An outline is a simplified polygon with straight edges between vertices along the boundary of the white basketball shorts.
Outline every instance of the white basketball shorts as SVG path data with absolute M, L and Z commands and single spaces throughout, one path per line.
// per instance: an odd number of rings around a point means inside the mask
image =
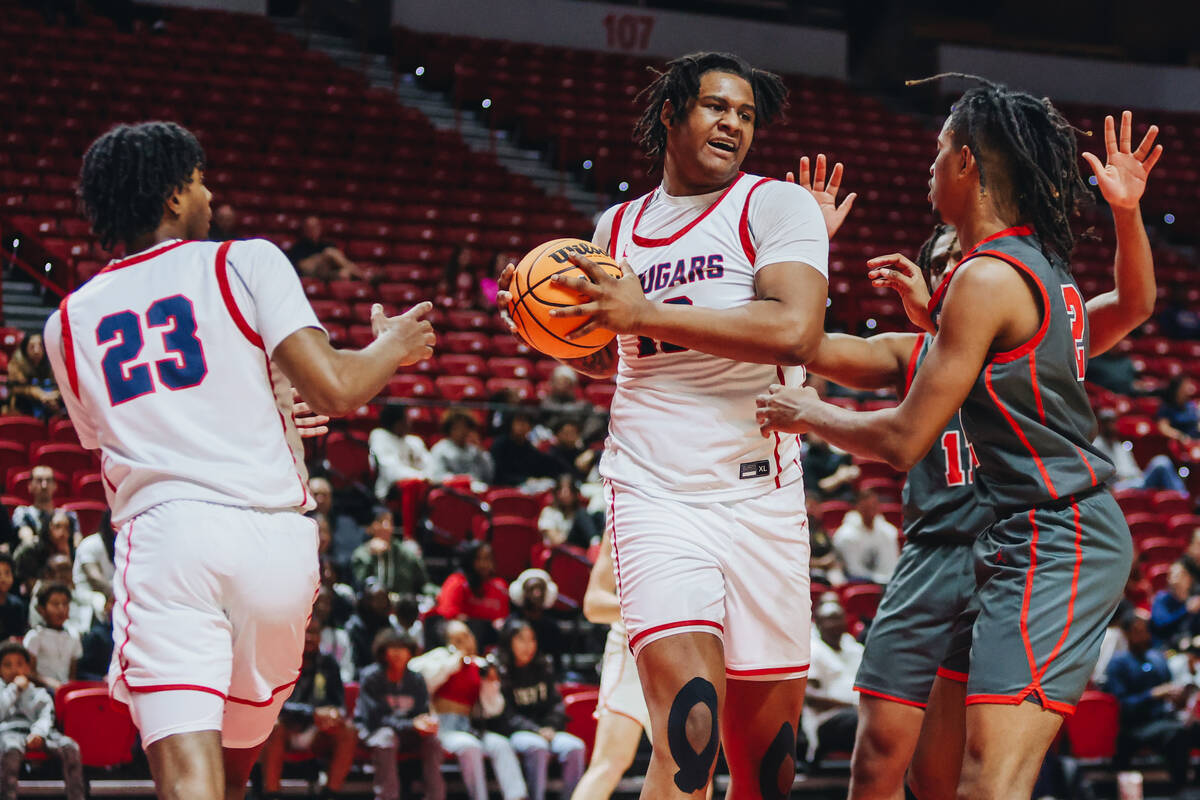
M 746 680 L 788 680 L 807 676 L 810 646 L 809 541 L 803 487 L 798 481 L 753 498 L 722 502 L 698 503 L 648 496 L 632 488 L 609 482 L 609 517 L 614 563 L 624 621 L 635 658 L 650 641 L 685 632 L 708 632 L 723 638 L 727 678 Z
M 626 717 L 641 725 L 644 730 L 651 731 L 649 715 L 635 661 L 628 645 L 628 639 L 617 624 L 609 630 L 603 657 L 598 701 L 595 715 L 597 719 L 607 714 L 614 714 Z
M 127 522 L 117 534 L 114 586 L 114 652 L 108 680 L 113 698 L 128 705 L 146 745 L 171 734 L 220 729 L 224 747 L 249 748 L 265 741 L 299 673 L 305 629 L 318 585 L 317 528 L 313 520 L 291 511 L 266 511 L 182 500 L 157 505 Z

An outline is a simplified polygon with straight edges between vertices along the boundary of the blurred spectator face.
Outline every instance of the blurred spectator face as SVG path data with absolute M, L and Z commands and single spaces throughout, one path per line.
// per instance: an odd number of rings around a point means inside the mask
M 235 211 L 230 204 L 221 204 L 215 211 L 213 217 L 214 222 L 224 233 L 232 235 L 235 231 L 237 222 Z
M 41 334 L 33 333 L 26 338 L 25 351 L 27 357 L 32 365 L 37 366 L 45 356 L 45 352 L 42 335 Z
M 577 505 L 578 495 L 573 481 L 570 476 L 561 476 L 558 480 L 555 492 L 554 499 L 556 506 L 561 509 L 572 509 Z
M 1190 596 L 1193 584 L 1191 574 L 1181 562 L 1175 562 L 1170 567 L 1167 580 L 1167 588 L 1171 595 L 1180 600 L 1185 600 Z
M 70 539 L 72 534 L 70 518 L 63 512 L 57 512 L 52 517 L 48 525 L 49 543 L 52 551 L 58 553 L 70 553 Z
M 379 539 L 389 542 L 392 540 L 394 532 L 394 524 L 392 512 L 388 511 L 379 514 L 368 527 L 367 532 L 370 537 Z
M 332 506 L 332 489 L 327 479 L 316 477 L 309 480 L 309 490 L 313 497 L 316 504 L 316 510 L 321 514 L 328 515 Z
M 11 590 L 14 583 L 14 577 L 11 564 L 4 562 L 0 562 L 0 597 L 6 594 Z
M 473 564 L 476 574 L 486 581 L 494 576 L 495 572 L 493 554 L 490 545 L 485 544 L 480 547 L 475 556 Z
M 527 609 L 535 609 L 540 610 L 544 608 L 545 604 L 547 588 L 545 581 L 540 578 L 529 578 L 524 584 L 522 588 L 523 595 L 522 606 Z
M 822 602 L 815 615 L 815 622 L 822 640 L 827 644 L 835 649 L 839 649 L 842 636 L 847 632 L 847 624 L 844 610 L 839 602 Z
M 397 646 L 390 646 L 385 651 L 384 655 L 389 673 L 403 673 L 406 669 L 409 662 L 411 660 L 412 654 L 407 647 Z
M 363 591 L 362 600 L 363 607 L 370 613 L 377 617 L 383 618 L 388 615 L 390 603 L 388 594 L 385 588 L 377 584 L 372 585 L 369 582 L 367 586 Z
M 0 662 L 0 679 L 5 683 L 11 683 L 17 676 L 24 676 L 28 678 L 31 674 L 31 665 L 24 655 L 20 653 L 7 653 Z
M 1103 410 L 1101 413 L 1097 415 L 1099 436 L 1108 441 L 1115 441 L 1119 439 L 1115 425 L 1115 414 Z
M 325 559 L 321 559 L 320 566 L 321 584 L 325 586 L 330 587 L 338 582 L 337 577 L 336 569 L 332 561 Z
M 518 441 L 523 441 L 527 439 L 532 428 L 530 420 L 525 415 L 515 415 L 511 421 L 509 432 L 513 440 Z
M 515 667 L 524 667 L 531 663 L 537 654 L 538 644 L 533 629 L 527 625 L 523 625 L 514 635 L 511 641 L 512 651 Z
M 561 400 L 574 400 L 578 383 L 576 375 L 570 367 L 560 366 L 551 373 L 549 388 L 551 397 Z
M 317 241 L 321 239 L 322 231 L 322 225 L 320 219 L 315 216 L 308 216 L 303 220 L 302 227 L 302 234 L 305 238 L 313 241 Z
M 477 642 L 469 627 L 460 621 L 455 620 L 446 625 L 446 635 L 447 643 L 456 650 L 466 656 L 474 656 L 477 652 Z
M 568 448 L 576 447 L 579 443 L 579 430 L 577 425 L 573 422 L 566 422 L 560 425 L 556 435 L 556 439 L 559 445 Z
M 450 427 L 447 436 L 455 445 L 461 447 L 465 446 L 474 427 L 465 419 L 458 419 Z
M 70 608 L 70 596 L 64 592 L 53 592 L 45 603 L 37 609 L 50 628 L 61 628 L 69 618 Z
M 855 507 L 865 524 L 871 525 L 879 511 L 879 503 L 878 498 L 873 491 L 866 491 L 861 493 L 856 502 Z
M 322 627 L 315 614 L 309 621 L 305 631 L 303 650 L 304 655 L 312 655 L 319 651 Z
M 35 506 L 43 506 L 51 503 L 57 487 L 52 468 L 45 466 L 37 466 L 32 470 L 29 488 Z
M 68 586 L 74 586 L 72 571 L 73 567 L 71 558 L 64 554 L 56 554 L 49 557 L 43 571 L 43 576 L 47 581 L 64 583 Z
M 415 598 L 409 595 L 399 597 L 394 606 L 394 613 L 399 623 L 406 628 L 410 628 L 418 619 L 420 615 L 419 606 Z
M 318 591 L 314 603 L 312 617 L 316 621 L 322 626 L 326 624 L 330 618 L 332 613 L 333 598 L 332 591 L 328 586 L 322 586 Z
M 1136 654 L 1144 653 L 1149 649 L 1152 641 L 1148 621 L 1139 615 L 1125 626 L 1125 633 L 1129 650 Z

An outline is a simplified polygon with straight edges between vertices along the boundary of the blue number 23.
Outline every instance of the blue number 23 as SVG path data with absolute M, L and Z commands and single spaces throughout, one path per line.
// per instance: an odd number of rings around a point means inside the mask
M 175 295 L 157 300 L 148 309 L 145 315 L 147 328 L 165 328 L 161 334 L 166 351 L 174 357 L 158 360 L 153 364 L 160 383 L 172 391 L 198 386 L 208 373 L 202 345 L 196 335 L 197 327 L 193 305 L 184 295 Z M 156 391 L 149 363 L 131 363 L 142 353 L 144 342 L 141 321 L 136 313 L 126 310 L 108 315 L 101 319 L 95 333 L 98 346 L 116 341 L 106 352 L 101 363 L 111 402 L 114 406 Z

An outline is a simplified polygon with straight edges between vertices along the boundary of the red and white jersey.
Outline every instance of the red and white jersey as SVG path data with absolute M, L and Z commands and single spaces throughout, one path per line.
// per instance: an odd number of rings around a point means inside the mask
M 734 361 L 637 336 L 623 335 L 618 340 L 620 354 L 606 450 L 599 469 L 603 477 L 646 493 L 697 502 L 714 502 L 756 496 L 801 478 L 799 438 L 791 434 L 763 439 L 755 420 L 755 398 L 773 383 L 803 383 L 804 369 Z M 598 225 L 593 242 L 615 258 L 628 260 L 650 300 L 723 309 L 738 307 L 756 299 L 756 271 L 780 262 L 801 262 L 827 276 L 828 240 L 824 221 L 814 198 L 800 186 L 742 173 L 727 190 L 700 196 L 672 197 L 660 187 L 644 197 L 607 210 Z
M 276 246 L 262 239 L 230 242 L 171 241 L 111 264 L 86 284 L 65 298 L 45 326 L 45 346 L 73 423 L 85 448 L 101 450 L 103 479 L 115 525 L 168 500 L 193 500 L 260 509 L 309 509 L 313 506 L 295 453 L 301 448 L 292 418 L 282 410 L 290 407 L 289 385 L 273 376 L 268 356 L 287 336 L 304 327 L 320 327 L 290 262 Z

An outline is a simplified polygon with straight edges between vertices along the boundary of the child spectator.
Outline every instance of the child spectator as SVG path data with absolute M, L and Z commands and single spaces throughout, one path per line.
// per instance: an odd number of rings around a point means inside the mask
M 554 606 L 558 596 L 558 587 L 547 572 L 541 569 L 531 568 L 523 571 L 509 587 L 509 595 L 512 611 L 505 625 L 518 621 L 531 625 L 542 655 L 552 658 L 556 672 L 562 670 L 562 660 L 566 645 L 557 620 L 547 614 L 548 610 Z
M 387 500 L 393 486 L 399 481 L 411 479 L 430 480 L 431 456 L 420 436 L 410 434 L 406 407 L 398 403 L 387 403 L 380 413 L 380 426 L 370 432 L 368 440 L 369 453 L 378 473 L 375 491 L 377 498 L 382 501 Z
M 562 798 L 569 799 L 584 770 L 586 746 L 582 740 L 565 731 L 567 720 L 563 700 L 555 685 L 554 675 L 549 663 L 538 651 L 538 641 L 532 626 L 524 620 L 510 619 L 502 630 L 497 655 L 500 668 L 501 687 L 505 702 L 504 713 L 489 724 L 491 729 L 509 736 L 513 748 L 521 758 L 530 800 L 544 800 L 549 762 L 552 756 L 560 764 L 562 772 Z
M 360 740 L 370 751 L 375 770 L 375 800 L 399 800 L 400 790 L 396 755 L 403 753 L 419 753 L 422 761 L 423 780 L 426 800 L 445 800 L 446 790 L 440 768 L 444 755 L 438 736 L 438 719 L 430 713 L 428 692 L 424 679 L 408 667 L 417 646 L 409 636 L 391 630 L 382 630 L 373 643 L 375 662 L 363 670 L 354 719 Z
M 327 782 L 321 793 L 322 798 L 340 794 L 353 762 L 357 739 L 356 729 L 344 713 L 344 689 L 337 662 L 319 651 L 321 624 L 313 617 L 306 628 L 300 673 L 289 697 L 283 704 L 279 717 L 263 749 L 262 760 L 264 789 L 267 794 L 279 794 L 285 750 L 312 750 L 319 753 L 331 753 Z
M 62 583 L 52 582 L 42 586 L 37 595 L 37 609 L 43 620 L 42 624 L 30 630 L 24 637 L 24 645 L 34 659 L 35 669 L 33 679 L 52 693 L 56 692 L 60 685 L 75 678 L 78 659 L 82 658 L 82 646 L 80 636 L 64 627 L 70 612 L 71 592 L 68 586 Z
M 56 385 L 50 363 L 46 357 L 42 335 L 37 332 L 25 336 L 8 363 L 8 388 L 11 412 L 35 417 L 44 420 L 61 411 L 61 395 Z
M 0 640 L 23 637 L 28 629 L 28 612 L 25 601 L 14 590 L 14 577 L 13 558 L 7 553 L 0 553 Z
M 602 531 L 603 520 L 588 511 L 581 498 L 578 485 L 570 474 L 562 474 L 557 480 L 554 494 L 551 503 L 541 510 L 538 520 L 538 527 L 547 545 L 571 544 L 584 549 L 599 541 Z
M 455 475 L 468 475 L 474 482 L 485 484 L 492 483 L 494 469 L 491 456 L 478 445 L 478 423 L 472 415 L 460 409 L 449 409 L 442 418 L 441 427 L 444 438 L 434 444 L 430 451 L 430 479 L 435 482 L 442 482 Z
M 504 581 L 496 576 L 491 546 L 482 540 L 464 543 L 459 552 L 460 569 L 447 578 L 437 598 L 436 613 L 446 620 L 458 620 L 467 623 L 477 639 L 487 644 L 496 641 L 496 630 L 509 612 L 509 595 Z
M 401 594 L 420 594 L 426 592 L 433 594 L 436 590 L 429 582 L 425 566 L 415 547 L 394 537 L 394 522 L 392 512 L 384 506 L 376 506 L 372 514 L 372 521 L 367 530 L 369 538 L 353 552 L 351 559 L 351 568 L 355 584 L 361 587 L 368 577 L 373 577 L 389 592 Z
M 91 591 L 82 589 L 74 585 L 72 565 L 68 556 L 61 554 L 53 554 L 46 562 L 41 574 L 32 589 L 31 596 L 36 598 L 41 587 L 49 583 L 60 583 L 66 586 L 71 592 L 70 610 L 66 624 L 67 629 L 80 635 L 89 629 L 96 609 Z M 36 607 L 30 609 L 28 622 L 30 628 L 35 627 L 43 621 Z
M 8 641 L 0 645 L 0 680 L 4 684 L 0 694 L 0 768 L 4 798 L 16 798 L 22 762 L 28 750 L 43 751 L 61 762 L 67 800 L 83 800 L 86 794 L 79 747 L 75 742 L 57 731 L 54 726 L 54 705 L 52 692 L 31 682 L 32 665 L 30 653 L 20 643 Z
M 347 622 L 346 631 L 351 643 L 355 667 L 358 672 L 374 662 L 372 643 L 381 630 L 393 628 L 390 616 L 390 602 L 387 590 L 373 577 L 368 577 L 364 582 L 363 591 L 358 601 L 356 613 Z
M 319 648 L 320 652 L 333 658 L 339 664 L 339 670 L 343 684 L 354 681 L 356 673 L 356 666 L 354 662 L 353 651 L 348 633 L 344 629 L 333 624 L 331 617 L 333 605 L 333 592 L 328 586 L 322 585 L 318 590 L 314 603 L 312 617 L 321 625 Z

